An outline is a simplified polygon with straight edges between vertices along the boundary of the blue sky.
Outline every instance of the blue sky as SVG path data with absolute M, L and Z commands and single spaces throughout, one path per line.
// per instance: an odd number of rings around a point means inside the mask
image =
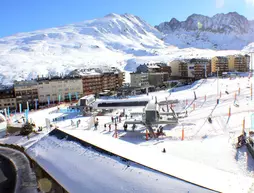
M 164 21 L 169 21 L 173 16 L 179 20 L 184 20 L 193 13 L 196 13 L 211 16 L 217 13 L 226 13 L 232 11 L 236 11 L 250 19 L 254 19 L 254 0 L 1 0 L 0 3 L 1 8 L 0 15 L 0 24 L 1 28 L 0 33 L 0 37 L 11 35 L 20 32 L 24 32 L 59 26 L 105 16 L 107 14 L 112 12 L 121 14 L 124 13 L 129 13 L 137 15 L 145 20 L 152 25 L 158 24 Z

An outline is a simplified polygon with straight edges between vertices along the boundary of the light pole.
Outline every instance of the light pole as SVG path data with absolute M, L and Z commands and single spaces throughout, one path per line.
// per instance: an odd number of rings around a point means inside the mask
M 219 98 L 219 67 L 217 67 L 217 98 Z

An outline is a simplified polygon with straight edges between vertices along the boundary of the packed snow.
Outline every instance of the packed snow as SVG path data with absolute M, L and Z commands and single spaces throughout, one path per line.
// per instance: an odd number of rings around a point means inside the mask
M 97 151 L 87 144 L 85 144 L 59 131 L 54 131 L 26 150 L 29 156 L 36 160 L 41 167 L 45 168 L 47 172 L 53 176 L 68 192 L 82 193 L 83 192 L 131 192 L 183 192 L 214 192 L 209 190 L 193 185 L 149 169 L 133 162 L 120 159 L 119 157 L 110 155 Z M 96 135 L 90 135 L 95 138 L 96 140 Z M 80 135 L 84 135 L 83 131 Z

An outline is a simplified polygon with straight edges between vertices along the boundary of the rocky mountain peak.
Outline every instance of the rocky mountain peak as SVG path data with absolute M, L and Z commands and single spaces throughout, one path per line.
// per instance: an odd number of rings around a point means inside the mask
M 180 22 L 176 19 L 174 18 L 169 22 L 164 22 L 159 25 L 154 27 L 158 29 L 158 30 L 162 32 L 167 34 L 175 31 L 179 31 L 183 30 L 188 31 L 206 31 L 218 33 L 227 33 L 225 34 L 231 33 L 240 34 L 249 33 L 251 29 L 250 26 L 251 26 L 250 21 L 248 21 L 245 17 L 241 15 L 236 12 L 230 12 L 226 14 L 217 14 L 211 17 L 206 16 L 199 14 L 193 14 L 188 17 L 185 21 Z

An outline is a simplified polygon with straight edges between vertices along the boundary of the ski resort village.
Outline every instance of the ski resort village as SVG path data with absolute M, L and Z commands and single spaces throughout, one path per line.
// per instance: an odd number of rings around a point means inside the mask
M 102 18 L 60 27 L 18 34 L 0 39 L 0 193 L 18 192 L 25 193 L 143 193 L 212 193 L 216 192 L 231 193 L 254 193 L 254 92 L 253 56 L 254 46 L 254 23 L 235 12 L 226 14 L 218 14 L 212 17 L 207 17 L 195 14 L 188 17 L 186 21 L 181 22 L 173 18 L 170 22 L 165 22 L 153 27 L 138 17 L 130 14 L 110 14 Z

